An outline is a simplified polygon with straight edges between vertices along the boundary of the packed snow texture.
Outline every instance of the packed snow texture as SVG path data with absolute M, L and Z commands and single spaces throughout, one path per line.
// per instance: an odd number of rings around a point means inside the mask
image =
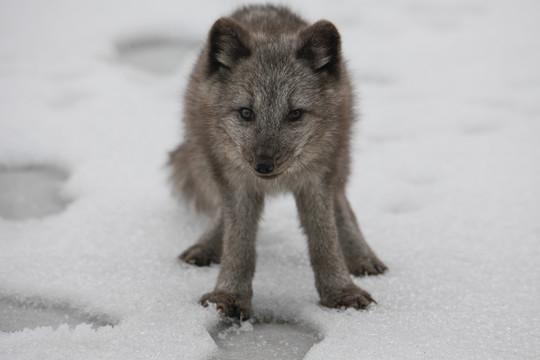
M 378 301 L 366 311 L 340 311 L 319 307 L 304 237 L 290 195 L 268 201 L 258 235 L 258 260 L 254 286 L 254 321 L 242 325 L 225 323 L 212 307 L 202 308 L 196 300 L 213 288 L 220 267 L 199 268 L 179 262 L 177 255 L 195 241 L 210 220 L 171 198 L 165 165 L 168 151 L 181 141 L 181 95 L 198 52 L 212 23 L 239 5 L 231 1 L 21 1 L 0 2 L 0 359 L 252 359 L 260 344 L 260 358 L 311 359 L 540 359 L 540 24 L 540 2 L 533 0 L 499 1 L 459 0 L 372 0 L 328 2 L 296 1 L 290 6 L 312 22 L 323 17 L 333 21 L 342 33 L 344 51 L 359 97 L 361 119 L 355 129 L 349 197 L 369 243 L 390 269 L 384 275 L 353 280 Z M 32 211 L 34 203 L 49 210 Z

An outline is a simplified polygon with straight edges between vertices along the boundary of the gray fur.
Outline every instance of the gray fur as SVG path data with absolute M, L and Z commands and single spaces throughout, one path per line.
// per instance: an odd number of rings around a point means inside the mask
M 355 285 L 349 275 L 381 274 L 387 267 L 377 258 L 364 239 L 345 194 L 345 186 L 349 171 L 349 142 L 354 118 L 352 89 L 341 53 L 339 33 L 332 23 L 323 20 L 310 25 L 286 8 L 270 6 L 251 6 L 240 9 L 229 17 L 219 19 L 214 25 L 192 73 L 185 97 L 185 140 L 170 156 L 173 186 L 186 198 L 193 200 L 197 209 L 212 214 L 213 220 L 198 242 L 179 256 L 183 261 L 201 266 L 220 261 L 221 268 L 215 290 L 201 298 L 201 304 L 216 303 L 218 310 L 228 316 L 246 319 L 251 316 L 252 281 L 255 270 L 255 243 L 258 221 L 263 208 L 265 195 L 288 191 L 294 194 L 302 226 L 308 238 L 310 256 L 321 304 L 330 307 L 350 307 L 362 309 L 374 301 L 369 294 Z M 254 170 L 254 162 L 261 160 L 273 163 L 273 169 L 269 175 Z M 254 115 L 249 122 L 239 115 L 243 108 L 251 109 Z M 292 110 L 303 110 L 299 121 L 292 121 Z

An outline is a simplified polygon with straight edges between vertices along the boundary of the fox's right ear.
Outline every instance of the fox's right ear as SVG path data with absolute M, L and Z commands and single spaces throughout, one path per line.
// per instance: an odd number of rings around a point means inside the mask
M 225 17 L 217 20 L 214 24 L 210 31 L 209 38 L 209 63 L 210 67 L 209 72 L 213 73 L 221 68 L 230 69 L 241 57 L 247 57 L 251 55 L 251 51 L 249 47 L 250 37 L 248 31 L 240 24 L 231 18 Z

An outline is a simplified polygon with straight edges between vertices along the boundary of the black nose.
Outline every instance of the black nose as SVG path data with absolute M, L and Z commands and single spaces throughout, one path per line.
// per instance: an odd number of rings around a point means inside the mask
M 267 174 L 272 173 L 274 169 L 274 165 L 273 161 L 269 160 L 258 160 L 254 162 L 254 169 L 259 173 L 263 174 Z

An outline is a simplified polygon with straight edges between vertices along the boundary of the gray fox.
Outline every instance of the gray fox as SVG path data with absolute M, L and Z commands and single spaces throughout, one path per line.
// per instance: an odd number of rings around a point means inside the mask
M 370 294 L 353 284 L 350 274 L 357 276 L 380 274 L 387 269 L 366 243 L 345 194 L 346 181 L 349 174 L 351 126 L 354 120 L 352 87 L 342 55 L 340 34 L 331 22 L 322 20 L 309 24 L 286 8 L 267 5 L 240 8 L 230 16 L 218 19 L 211 28 L 207 41 L 192 72 L 185 96 L 185 137 L 183 143 L 170 154 L 171 178 L 175 189 L 187 199 L 193 200 L 197 209 L 209 213 L 213 218 L 209 226 L 196 243 L 179 256 L 184 262 L 202 266 L 220 262 L 220 273 L 214 290 L 200 298 L 201 304 L 215 303 L 218 311 L 227 316 L 245 320 L 252 316 L 252 281 L 255 270 L 255 241 L 258 223 L 266 195 L 289 191 L 294 195 L 301 224 L 308 238 L 309 252 L 321 305 L 333 308 L 347 307 L 365 309 L 373 300 Z

